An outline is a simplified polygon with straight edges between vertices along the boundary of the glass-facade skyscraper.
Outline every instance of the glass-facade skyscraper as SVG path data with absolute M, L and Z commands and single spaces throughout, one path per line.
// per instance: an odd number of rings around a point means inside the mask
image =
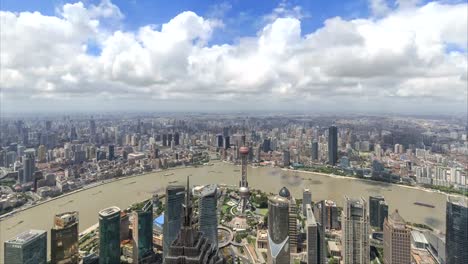
M 388 215 L 388 205 L 385 201 L 384 197 L 382 196 L 370 196 L 369 199 L 369 205 L 370 225 L 373 227 L 377 227 L 383 230 L 383 226 L 384 220 Z
M 166 211 L 164 215 L 163 238 L 163 253 L 165 257 L 167 253 L 167 250 L 175 239 L 177 238 L 177 235 L 182 225 L 182 209 L 185 196 L 185 190 L 184 186 L 168 186 L 166 189 Z
M 467 198 L 458 198 L 458 199 L 450 197 L 447 202 L 446 209 L 446 260 L 447 264 L 468 263 L 468 206 Z
M 134 250 L 137 250 L 137 254 L 138 259 L 144 258 L 146 256 L 150 254 L 153 249 L 153 216 L 152 218 L 153 210 L 153 204 L 151 200 L 147 200 L 149 201 L 144 202 L 142 207 L 138 209 L 134 212 L 133 223 L 133 239 L 135 243 L 136 247 Z
M 277 195 L 276 196 L 270 197 L 268 203 L 268 263 L 278 264 L 283 263 L 290 263 L 289 232 L 289 201 L 287 198 Z
M 199 221 L 200 231 L 203 232 L 204 236 L 211 241 L 211 244 L 216 247 L 218 246 L 217 235 L 217 228 L 218 224 L 217 219 L 217 185 L 209 185 L 205 186 L 201 193 L 201 196 L 199 200 Z
M 328 147 L 328 157 L 329 164 L 333 166 L 336 165 L 337 159 L 338 161 L 338 130 L 336 126 L 332 126 L 330 127 L 329 128 Z
M 47 264 L 47 232 L 40 230 L 29 230 L 18 235 L 14 238 L 9 240 L 4 243 L 4 263 L 13 264 Z
M 121 211 L 120 208 L 114 206 L 104 209 L 99 212 L 99 264 L 107 264 L 120 263 L 120 215 Z

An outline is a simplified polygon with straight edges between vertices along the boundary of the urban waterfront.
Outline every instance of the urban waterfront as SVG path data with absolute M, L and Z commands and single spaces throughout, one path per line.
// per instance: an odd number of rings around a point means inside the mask
M 0 220 L 0 235 L 1 241 L 6 241 L 21 232 L 30 229 L 50 230 L 53 225 L 53 219 L 55 214 L 66 211 L 78 211 L 80 219 L 79 228 L 80 232 L 98 223 L 98 210 L 114 205 L 124 209 L 131 204 L 151 197 L 154 192 L 162 193 L 169 182 L 180 181 L 176 183 L 184 184 L 187 175 L 191 175 L 191 181 L 194 185 L 214 183 L 234 185 L 238 184 L 240 167 L 222 162 L 214 162 L 214 166 L 204 166 L 196 168 L 183 168 L 167 171 L 155 172 L 119 180 L 61 197 L 17 213 L 13 216 Z M 254 168 L 249 166 L 248 171 L 250 188 L 261 189 L 265 192 L 277 193 L 282 186 L 287 186 L 293 196 L 301 197 L 304 188 L 310 188 L 313 201 L 328 199 L 336 201 L 339 206 L 343 205 L 344 195 L 351 197 L 363 197 L 367 200 L 369 195 L 383 195 L 388 202 L 391 210 L 398 209 L 401 215 L 409 222 L 426 224 L 436 229 L 445 230 L 446 194 L 433 192 L 402 186 L 370 181 L 300 172 L 286 171 L 279 168 L 262 167 Z M 434 208 L 415 205 L 414 202 L 421 202 L 435 206 Z M 0 247 L 0 254 L 3 255 L 3 242 Z

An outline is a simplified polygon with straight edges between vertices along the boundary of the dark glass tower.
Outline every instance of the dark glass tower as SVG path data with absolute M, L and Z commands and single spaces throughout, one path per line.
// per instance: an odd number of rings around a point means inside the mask
M 153 249 L 153 220 L 152 216 L 153 210 L 153 205 L 151 200 L 149 200 L 144 203 L 142 207 L 138 209 L 134 212 L 133 225 L 133 239 L 137 249 L 137 257 L 139 260 L 152 253 Z
M 388 206 L 383 196 L 370 196 L 369 199 L 369 205 L 370 225 L 373 227 L 377 227 L 383 230 L 383 226 L 384 220 L 388 215 Z
M 104 209 L 99 212 L 99 264 L 107 264 L 120 263 L 120 212 L 121 214 L 120 208 L 114 206 Z
M 184 201 L 185 193 L 185 188 L 182 186 L 168 186 L 166 189 L 166 211 L 164 215 L 163 238 L 163 253 L 165 257 L 167 255 L 168 249 L 172 243 L 177 237 L 177 235 L 182 225 L 182 220 L 181 216 L 182 212 L 182 205 Z
M 108 160 L 114 160 L 115 156 L 115 149 L 114 145 L 109 145 L 108 148 Z
M 211 244 L 215 247 L 219 246 L 218 245 L 217 238 L 217 228 L 218 224 L 217 219 L 217 185 L 207 185 L 202 191 L 201 196 L 199 200 L 199 221 L 200 231 L 203 232 L 206 238 L 210 239 Z
M 317 141 L 313 141 L 312 143 L 311 150 L 311 159 L 314 160 L 318 160 L 318 143 Z
M 316 221 L 312 208 L 311 204 L 306 204 L 306 229 L 307 251 L 307 264 L 324 264 L 326 259 L 325 248 L 325 239 L 323 230 L 324 230 L 321 226 L 321 224 Z
M 338 159 L 338 135 L 337 128 L 336 126 L 333 126 L 329 127 L 328 147 L 328 150 L 329 164 L 333 166 L 337 164 L 336 163 Z
M 467 198 L 461 198 L 457 199 L 449 197 L 446 207 L 446 260 L 448 264 L 468 263 L 468 206 Z

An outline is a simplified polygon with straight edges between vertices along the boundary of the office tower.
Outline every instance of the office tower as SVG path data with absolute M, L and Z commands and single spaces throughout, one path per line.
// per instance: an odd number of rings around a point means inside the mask
M 45 127 L 47 131 L 50 131 L 52 127 L 52 121 L 48 120 L 45 122 Z
M 108 160 L 114 160 L 115 158 L 115 146 L 113 145 L 109 145 L 108 148 Z
M 169 247 L 176 238 L 182 224 L 181 214 L 182 210 L 182 205 L 184 201 L 185 194 L 185 190 L 183 186 L 171 186 L 171 185 L 166 188 L 166 211 L 164 215 L 163 238 L 163 253 L 165 257 Z
M 288 199 L 278 195 L 270 197 L 268 203 L 268 255 L 268 263 L 279 264 L 286 263 L 290 263 L 289 231 L 289 201 Z
M 383 228 L 384 219 L 388 216 L 388 205 L 387 205 L 383 196 L 370 196 L 369 199 L 369 212 L 370 224 L 372 227 L 379 228 L 382 230 Z
M 217 216 L 217 185 L 213 184 L 212 185 L 208 185 L 203 188 L 199 202 L 199 222 L 200 230 L 204 235 L 208 239 L 209 239 L 212 245 L 217 248 L 218 244 L 217 229 L 218 225 Z
M 230 133 L 229 128 L 230 127 L 223 127 L 223 137 L 225 137 L 229 136 Z
M 46 162 L 46 147 L 44 145 L 40 145 L 38 148 L 38 162 L 40 162 L 41 163 Z
M 70 136 L 69 136 L 71 141 L 76 140 L 78 137 L 76 130 L 76 127 L 72 126 L 71 125 L 70 132 Z
M 335 166 L 338 159 L 338 137 L 337 128 L 336 126 L 333 126 L 329 127 L 328 147 L 328 160 L 330 165 Z
M 271 149 L 271 139 L 269 138 L 265 138 L 262 145 L 262 151 L 265 152 L 265 153 L 270 151 Z
M 462 198 L 449 197 L 447 202 L 446 209 L 446 256 L 447 264 L 468 263 L 468 200 L 466 197 Z
M 226 149 L 230 148 L 230 138 L 231 137 L 227 136 L 225 137 L 224 138 L 224 148 Z
M 343 210 L 342 223 L 343 233 L 342 237 L 343 251 L 343 257 L 344 263 L 351 264 L 365 264 L 370 262 L 369 227 L 367 212 L 367 206 L 366 202 L 363 198 L 357 199 L 351 199 L 345 196 L 345 201 Z
M 33 181 L 33 177 L 35 170 L 35 156 L 34 149 L 29 149 L 24 151 L 23 162 L 23 176 L 20 182 L 25 183 Z
M 162 144 L 163 146 L 167 146 L 168 145 L 168 141 L 167 134 L 163 134 L 162 137 Z
M 325 218 L 324 216 L 325 222 L 324 227 L 329 230 L 333 229 L 338 230 L 340 229 L 339 215 L 339 211 L 337 206 L 335 202 L 331 200 L 325 200 Z
M 121 214 L 120 208 L 114 206 L 101 210 L 99 213 L 99 264 L 107 264 L 120 263 L 120 212 Z
M 4 263 L 9 264 L 47 264 L 47 232 L 40 230 L 30 230 L 22 233 L 18 235 L 14 238 L 4 242 Z
M 311 159 L 314 160 L 318 160 L 319 155 L 318 142 L 314 140 L 312 143 L 311 150 Z
M 290 154 L 289 150 L 284 150 L 283 153 L 283 165 L 284 167 L 288 167 L 290 164 Z
M 175 132 L 174 137 L 174 141 L 176 146 L 180 144 L 180 136 L 178 132 Z
M 90 119 L 92 120 L 89 120 L 90 130 L 90 135 L 96 135 L 96 124 L 94 119 Z
M 176 239 L 171 243 L 169 247 L 165 248 L 166 255 L 164 257 L 164 264 L 187 264 L 191 263 L 195 264 L 199 263 L 208 264 L 222 264 L 226 262 L 218 251 L 218 248 L 212 245 L 210 240 L 202 232 L 198 231 L 193 227 L 192 218 L 192 208 L 191 189 L 189 186 L 189 180 L 187 176 L 187 184 L 185 198 L 185 202 L 183 206 L 183 225 L 177 233 Z
M 383 256 L 385 264 L 386 263 L 411 264 L 411 230 L 406 227 L 406 222 L 399 214 L 397 210 L 385 218 L 383 231 L 383 235 L 384 245 L 383 244 L 384 252 Z
M 132 235 L 133 238 L 134 262 L 137 263 L 147 256 L 151 255 L 153 251 L 153 220 L 152 216 L 153 212 L 153 205 L 151 200 L 147 200 L 138 208 L 133 212 Z
M 317 222 L 313 213 L 311 204 L 306 204 L 306 230 L 307 252 L 307 264 L 324 264 L 326 259 L 325 250 L 325 239 L 323 229 L 320 223 Z
M 54 219 L 54 225 L 51 231 L 51 263 L 61 264 L 65 264 L 78 263 L 79 258 L 78 237 L 79 239 L 78 227 L 79 219 L 77 210 L 72 212 L 68 212 L 56 215 Z
M 288 218 L 289 218 L 288 222 L 289 226 L 289 242 L 290 252 L 293 253 L 297 253 L 297 207 L 295 199 L 291 196 L 290 191 L 285 187 L 284 187 L 280 190 L 278 195 L 287 199 L 288 199 L 289 203 L 289 214 Z
M 303 215 L 306 216 L 307 216 L 307 205 L 312 203 L 312 195 L 309 189 L 304 189 L 303 194 L 302 206 L 303 211 Z
M 239 150 L 239 152 L 241 156 L 241 179 L 239 182 L 239 192 L 240 198 L 238 206 L 238 210 L 241 215 L 244 215 L 245 211 L 249 208 L 251 204 L 249 198 L 250 200 L 250 192 L 247 179 L 247 160 L 249 152 L 249 148 L 248 147 L 242 146 Z
M 218 148 L 222 148 L 223 146 L 223 136 L 220 134 L 218 134 L 217 137 L 217 146 Z

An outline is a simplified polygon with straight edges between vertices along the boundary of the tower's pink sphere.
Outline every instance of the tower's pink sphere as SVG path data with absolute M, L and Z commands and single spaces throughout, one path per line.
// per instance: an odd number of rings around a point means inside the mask
M 241 146 L 239 150 L 240 154 L 247 155 L 249 152 L 249 148 L 244 146 L 242 148 Z

